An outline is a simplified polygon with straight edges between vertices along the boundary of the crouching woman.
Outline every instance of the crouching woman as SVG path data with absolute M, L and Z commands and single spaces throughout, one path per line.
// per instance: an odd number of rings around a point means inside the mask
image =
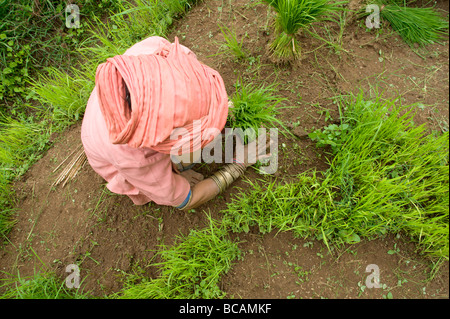
M 111 192 L 126 195 L 137 205 L 142 205 L 150 202 L 185 209 L 194 208 L 210 200 L 223 191 L 245 172 L 246 168 L 267 155 L 262 155 L 268 145 L 260 148 L 249 145 L 244 146 L 244 156 L 226 165 L 207 179 L 191 169 L 193 163 L 197 162 L 199 151 L 214 140 L 224 127 L 227 119 L 229 103 L 223 80 L 218 72 L 200 62 L 192 51 L 178 43 L 178 39 L 173 43 L 159 37 L 151 37 L 134 45 L 122 55 L 116 56 L 99 65 L 96 74 L 95 87 L 89 99 L 82 124 L 81 137 L 87 158 L 93 170 L 108 182 L 107 187 Z M 174 139 L 174 130 L 184 130 L 189 138 Z M 204 133 L 208 130 L 218 132 L 205 138 Z M 195 129 L 194 122 L 200 123 L 199 129 Z M 179 153 L 187 148 L 188 152 Z

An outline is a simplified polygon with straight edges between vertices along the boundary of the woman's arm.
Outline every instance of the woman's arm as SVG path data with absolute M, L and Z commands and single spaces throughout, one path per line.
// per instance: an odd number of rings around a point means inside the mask
M 210 178 L 206 178 L 193 186 L 192 191 L 192 197 L 190 202 L 184 208 L 184 210 L 188 210 L 194 208 L 195 208 L 219 195 L 219 189 L 216 183 Z
M 189 201 L 187 205 L 183 207 L 183 210 L 187 210 L 195 208 L 212 199 L 217 196 L 220 192 L 218 185 L 212 178 L 207 178 L 196 183 L 192 188 L 191 200 Z M 258 160 L 262 159 L 271 155 L 272 154 L 263 154 L 267 148 L 273 141 L 271 141 L 262 148 L 257 145 L 253 148 L 249 148 L 248 145 L 244 146 L 244 150 L 245 156 L 243 165 L 246 168 L 254 164 Z M 248 156 L 252 154 L 248 154 L 249 149 L 256 153 L 252 156 Z M 249 158 L 253 158 L 255 162 L 249 162 Z M 256 141 L 252 142 L 256 144 Z

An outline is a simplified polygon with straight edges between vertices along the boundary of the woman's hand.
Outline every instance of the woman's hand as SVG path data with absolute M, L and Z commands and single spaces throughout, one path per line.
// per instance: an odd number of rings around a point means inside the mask
M 262 160 L 271 156 L 271 153 L 266 153 L 266 150 L 273 144 L 273 140 L 271 140 L 264 145 L 259 145 L 256 139 L 246 145 L 245 146 L 239 137 L 236 140 L 236 159 L 241 162 L 243 162 L 246 167 L 248 167 L 254 164 L 259 160 Z M 243 150 L 243 154 L 238 150 Z

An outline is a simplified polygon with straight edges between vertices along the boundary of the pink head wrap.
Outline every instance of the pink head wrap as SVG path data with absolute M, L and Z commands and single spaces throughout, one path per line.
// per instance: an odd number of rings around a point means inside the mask
M 147 147 L 159 152 L 169 154 L 175 154 L 173 148 L 177 145 L 189 143 L 189 150 L 194 151 L 204 147 L 215 138 L 225 125 L 228 113 L 228 99 L 223 80 L 218 72 L 198 61 L 194 54 L 188 54 L 181 49 L 177 38 L 175 38 L 175 44 L 166 46 L 153 54 L 147 54 L 135 56 L 127 55 L 118 55 L 99 65 L 96 75 L 96 82 L 101 110 L 105 120 L 111 142 L 115 144 L 127 144 L 132 147 Z M 125 100 L 125 83 L 130 93 L 131 101 L 131 112 Z M 180 141 L 176 138 L 170 138 L 175 128 L 184 133 Z M 212 129 L 211 133 L 206 136 L 202 135 L 207 129 Z

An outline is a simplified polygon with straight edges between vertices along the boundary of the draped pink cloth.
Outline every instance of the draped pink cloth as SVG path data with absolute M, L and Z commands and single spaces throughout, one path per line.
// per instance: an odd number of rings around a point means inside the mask
M 90 96 L 83 119 L 81 137 L 87 158 L 92 169 L 108 182 L 107 188 L 114 193 L 126 195 L 137 205 L 142 205 L 152 201 L 161 205 L 178 206 L 185 200 L 190 190 L 189 182 L 182 176 L 173 172 L 169 153 L 173 141 L 167 141 L 171 129 L 178 126 L 192 128 L 192 121 L 200 119 L 205 128 L 210 125 L 222 130 L 225 124 L 227 112 L 227 98 L 222 81 L 218 73 L 197 61 L 195 54 L 176 40 L 172 43 L 160 37 L 149 37 L 128 49 L 123 55 L 112 58 L 98 68 L 96 86 Z M 132 112 L 128 111 L 124 103 L 125 94 L 122 79 L 126 83 L 131 95 Z M 196 145 L 206 145 L 207 139 Z M 198 131 L 194 125 L 192 133 Z M 192 145 L 191 139 L 185 139 Z
M 228 99 L 223 80 L 218 72 L 197 60 L 196 56 L 181 48 L 177 37 L 173 45 L 161 37 L 158 49 L 153 54 L 129 55 L 121 55 L 110 58 L 98 67 L 96 75 L 96 86 L 100 103 L 100 107 L 108 129 L 110 141 L 114 144 L 127 144 L 133 148 L 147 147 L 161 153 L 170 154 L 179 154 L 180 145 L 190 144 L 189 151 L 195 151 L 212 141 L 225 125 L 228 113 Z M 131 113 L 126 104 L 124 82 L 131 95 Z M 178 129 L 179 134 L 171 137 L 174 129 Z M 217 134 L 202 134 L 210 129 Z M 181 137 L 182 141 L 178 142 Z

